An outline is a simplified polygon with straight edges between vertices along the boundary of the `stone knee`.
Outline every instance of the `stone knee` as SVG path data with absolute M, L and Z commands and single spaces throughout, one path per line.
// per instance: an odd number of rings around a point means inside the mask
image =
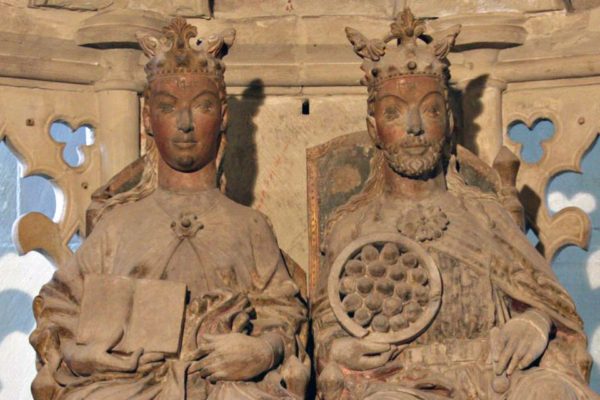
M 508 397 L 508 400 L 545 400 L 550 399 L 573 400 L 579 400 L 571 385 L 557 374 L 549 374 L 547 375 L 534 375 L 530 377 L 523 378 L 516 387 L 514 392 Z

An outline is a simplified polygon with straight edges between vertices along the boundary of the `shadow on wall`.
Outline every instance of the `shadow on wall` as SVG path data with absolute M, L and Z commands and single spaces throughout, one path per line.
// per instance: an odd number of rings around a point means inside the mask
M 223 161 L 222 171 L 225 175 L 227 181 L 226 192 L 227 196 L 238 203 L 249 206 L 254 201 L 254 191 L 258 171 L 257 160 L 256 137 L 257 127 L 253 120 L 257 116 L 265 97 L 263 80 L 255 79 L 249 84 L 240 97 L 232 96 L 228 98 L 229 112 L 229 123 L 227 133 L 227 145 Z
M 476 139 L 481 130 L 481 126 L 475 122 L 476 118 L 482 114 L 484 110 L 484 106 L 481 99 L 489 77 L 486 73 L 470 81 L 462 93 L 460 93 L 460 108 L 462 111 L 461 119 L 457 118 L 457 122 L 462 122 L 458 127 L 458 142 L 462 145 L 476 154 L 480 151 L 476 143 Z
M 532 219 L 534 219 L 542 205 L 542 200 L 538 194 L 528 185 L 524 185 L 518 194 L 520 202 L 522 203 L 527 211 L 525 218 L 526 226 L 526 232 L 531 235 L 530 240 L 531 242 L 542 255 L 545 251 L 545 245 L 540 241 L 533 223 Z M 536 240 L 532 240 L 534 236 Z

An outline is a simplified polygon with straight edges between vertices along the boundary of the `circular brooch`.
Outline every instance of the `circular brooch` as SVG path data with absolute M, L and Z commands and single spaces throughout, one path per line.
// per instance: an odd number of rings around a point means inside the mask
M 439 269 L 433 259 L 420 244 L 399 233 L 374 233 L 356 239 L 343 249 L 333 263 L 328 282 L 328 296 L 334 313 L 344 328 L 355 337 L 366 338 L 375 342 L 397 344 L 410 341 L 423 332 L 434 318 L 441 304 L 442 282 Z
M 406 209 L 397 221 L 397 229 L 404 235 L 414 240 L 422 242 L 439 239 L 447 228 L 449 224 L 449 220 L 445 213 L 437 206 L 417 204 L 416 207 Z

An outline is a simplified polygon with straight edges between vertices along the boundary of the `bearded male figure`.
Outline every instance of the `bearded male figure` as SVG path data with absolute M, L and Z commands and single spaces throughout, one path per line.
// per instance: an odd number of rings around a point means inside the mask
M 302 399 L 309 374 L 299 358 L 296 334 L 307 316 L 296 285 L 291 279 L 270 226 L 263 214 L 228 200 L 217 187 L 218 163 L 225 144 L 224 133 L 228 118 L 222 57 L 234 41 L 235 31 L 231 29 L 205 39 L 199 47 L 189 45 L 197 29 L 177 17 L 164 30 L 164 37 L 142 36 L 140 43 L 150 60 L 146 66 L 148 81 L 142 119 L 151 138 L 139 184 L 104 201 L 96 226 L 68 264 L 60 268 L 33 303 L 37 326 L 30 339 L 38 354 L 38 374 L 31 387 L 35 400 L 74 399 L 146 400 L 207 399 Z
M 362 190 L 334 212 L 324 233 L 323 258 L 312 303 L 316 369 L 320 397 L 326 399 L 410 400 L 477 399 L 539 400 L 544 399 L 582 400 L 599 398 L 586 386 L 591 364 L 580 319 L 571 300 L 542 256 L 533 248 L 497 194 L 468 184 L 460 173 L 461 161 L 453 149 L 452 116 L 449 108 L 447 55 L 461 27 L 454 27 L 437 41 L 424 34 L 424 22 L 415 19 L 409 10 L 404 10 L 392 25 L 391 33 L 382 40 L 369 40 L 352 28 L 345 29 L 356 53 L 363 59 L 364 82 L 368 87 L 368 132 L 376 147 L 370 174 Z M 387 45 L 396 40 L 399 46 Z

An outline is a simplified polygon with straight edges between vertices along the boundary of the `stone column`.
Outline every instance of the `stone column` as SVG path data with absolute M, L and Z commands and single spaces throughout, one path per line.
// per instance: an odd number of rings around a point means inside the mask
M 463 128 L 459 143 L 475 153 L 485 162 L 491 166 L 502 145 L 503 139 L 502 110 L 502 94 L 506 87 L 506 81 L 492 74 L 502 49 L 522 45 L 527 37 L 527 31 L 522 27 L 526 20 L 521 13 L 482 13 L 474 15 L 454 15 L 440 18 L 430 23 L 441 33 L 453 24 L 460 23 L 462 27 L 453 51 L 459 53 L 462 65 L 456 86 L 462 93 Z M 452 68 L 454 73 L 457 68 Z
M 103 63 L 107 72 L 104 78 L 94 85 L 98 96 L 99 112 L 99 125 L 96 131 L 96 141 L 101 152 L 102 165 L 101 170 L 101 179 L 104 183 L 126 166 L 140 156 L 140 110 L 139 93 L 143 88 L 144 83 L 135 77 L 132 71 L 139 69 L 140 51 L 127 49 L 104 50 Z
M 101 53 L 100 62 L 103 72 L 103 77 L 93 84 L 98 96 L 99 112 L 99 119 L 95 137 L 101 153 L 102 164 L 101 169 L 101 181 L 104 183 L 140 156 L 140 110 L 139 93 L 143 90 L 145 83 L 143 71 L 142 52 L 138 49 L 136 34 L 142 32 L 160 33 L 160 28 L 168 22 L 167 18 L 155 12 L 125 9 L 98 14 L 84 21 L 76 36 L 77 44 L 98 49 Z
M 96 140 L 100 148 L 102 161 L 101 180 L 105 182 L 130 163 L 136 159 L 139 155 L 139 105 L 138 96 L 135 91 L 119 90 L 103 90 L 98 92 L 99 100 L 100 127 L 96 132 Z

